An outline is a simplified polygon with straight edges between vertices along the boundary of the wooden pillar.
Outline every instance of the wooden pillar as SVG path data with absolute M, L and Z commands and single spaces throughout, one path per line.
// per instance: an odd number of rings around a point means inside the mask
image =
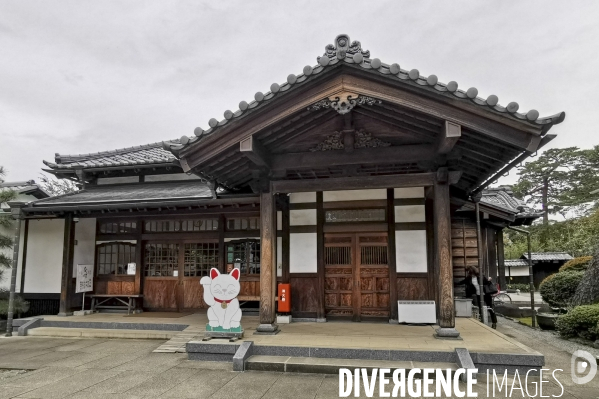
M 29 227 L 29 219 L 25 219 L 25 223 L 23 235 L 24 235 L 23 241 L 23 245 L 21 265 L 21 270 L 20 293 L 23 294 L 24 290 L 26 270 L 27 250 L 28 237 Z
M 143 245 L 142 241 L 143 221 L 142 219 L 137 219 L 136 225 L 137 225 L 136 239 L 135 256 L 136 269 L 135 270 L 134 293 L 139 295 L 142 294 L 142 290 L 143 256 Z
M 486 228 L 487 234 L 487 257 L 488 277 L 492 278 L 494 284 L 498 282 L 497 255 L 496 246 L 496 229 L 489 227 Z
M 262 334 L 277 334 L 279 330 L 275 322 L 276 314 L 275 304 L 276 290 L 276 250 L 277 232 L 275 197 L 271 192 L 261 192 L 260 196 L 261 228 L 261 248 L 260 271 L 260 324 L 257 328 L 257 333 Z
M 224 239 L 226 224 L 226 219 L 224 215 L 220 213 L 218 220 L 218 234 L 219 234 L 218 238 L 219 242 L 218 246 L 219 250 L 218 264 L 218 268 L 221 273 L 225 273 L 227 269 L 227 253 L 225 239 Z
M 395 217 L 394 212 L 395 208 L 394 203 L 394 189 L 387 189 L 387 218 L 388 240 L 388 260 L 389 274 L 390 296 L 389 300 L 390 306 L 390 319 L 397 322 L 398 318 L 397 299 L 397 280 L 396 257 L 395 232 Z
M 289 196 L 283 194 L 282 199 L 282 236 L 282 249 L 281 247 L 282 255 L 282 283 L 290 283 L 290 278 L 289 274 L 290 266 L 290 219 Z
M 13 330 L 14 306 L 16 286 L 16 278 L 18 266 L 20 246 L 21 226 L 21 222 L 23 218 L 23 214 L 21 207 L 25 204 L 20 204 L 16 206 L 11 205 L 11 211 L 14 222 L 13 253 L 13 257 L 11 271 L 11 275 L 9 295 L 9 300 L 7 316 L 7 323 L 6 336 L 11 338 Z
M 455 338 L 459 336 L 459 332 L 455 329 L 455 314 L 453 292 L 453 273 L 451 253 L 451 230 L 450 207 L 449 185 L 447 169 L 442 167 L 437 174 L 437 181 L 434 187 L 434 235 L 435 267 L 438 272 L 438 286 L 439 308 L 438 323 L 440 327 L 436 332 L 438 337 L 443 338 Z
M 325 272 L 324 249 L 324 219 L 325 217 L 323 203 L 323 192 L 321 191 L 316 192 L 317 232 L 317 263 L 318 299 L 317 320 L 326 321 L 325 300 L 324 298 L 325 294 Z
M 497 251 L 498 271 L 498 281 L 502 290 L 507 290 L 507 284 L 505 272 L 505 258 L 503 236 L 503 230 L 496 230 Z
M 63 249 L 61 285 L 60 302 L 58 316 L 72 316 L 71 307 L 72 285 L 75 232 L 75 224 L 73 220 L 73 214 L 68 213 L 65 218 Z

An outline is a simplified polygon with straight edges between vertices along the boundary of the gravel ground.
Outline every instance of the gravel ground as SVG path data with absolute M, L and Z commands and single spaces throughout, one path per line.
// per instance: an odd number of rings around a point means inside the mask
M 546 331 L 525 326 L 513 321 L 500 317 L 498 327 L 501 332 L 509 336 L 510 332 L 509 329 L 516 330 L 520 333 L 529 337 L 536 342 L 538 341 L 538 346 L 533 348 L 542 352 L 545 344 L 548 344 L 556 348 L 571 354 L 580 349 L 588 352 L 599 358 L 599 349 L 586 345 L 577 342 L 561 339 L 556 332 L 550 331 Z

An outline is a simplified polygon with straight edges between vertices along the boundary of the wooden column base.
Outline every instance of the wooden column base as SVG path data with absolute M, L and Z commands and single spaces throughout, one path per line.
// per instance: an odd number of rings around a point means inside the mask
M 63 317 L 73 316 L 73 312 L 59 312 L 56 316 Z
M 279 333 L 280 332 L 279 328 L 277 324 L 271 323 L 273 324 L 260 324 L 257 328 L 255 333 L 253 334 L 258 335 L 275 335 Z

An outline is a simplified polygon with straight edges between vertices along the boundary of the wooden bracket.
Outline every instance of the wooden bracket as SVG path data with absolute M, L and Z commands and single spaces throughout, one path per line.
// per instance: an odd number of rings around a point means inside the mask
M 243 154 L 251 161 L 255 164 L 270 169 L 270 155 L 267 150 L 263 147 L 261 143 L 251 135 L 240 141 L 240 152 Z
M 461 136 L 461 126 L 449 121 L 445 121 L 443 126 L 443 130 L 438 141 L 437 146 L 437 153 L 442 154 L 446 154 L 450 153 L 454 146 Z

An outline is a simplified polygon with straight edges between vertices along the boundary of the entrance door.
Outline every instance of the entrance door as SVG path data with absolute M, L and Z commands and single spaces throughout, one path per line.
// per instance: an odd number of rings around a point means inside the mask
M 149 242 L 145 243 L 144 266 L 143 274 L 144 278 L 143 294 L 144 298 L 144 307 L 154 310 L 177 311 L 205 308 L 206 304 L 203 300 L 203 288 L 200 284 L 201 277 L 209 275 L 209 271 L 213 267 L 218 268 L 219 246 L 216 240 L 202 242 L 183 240 L 176 242 Z
M 325 234 L 325 311 L 327 318 L 350 319 L 354 321 L 360 321 L 372 319 L 388 319 L 390 314 L 389 293 L 390 289 L 388 263 L 388 238 L 386 233 L 353 233 L 349 234 Z

